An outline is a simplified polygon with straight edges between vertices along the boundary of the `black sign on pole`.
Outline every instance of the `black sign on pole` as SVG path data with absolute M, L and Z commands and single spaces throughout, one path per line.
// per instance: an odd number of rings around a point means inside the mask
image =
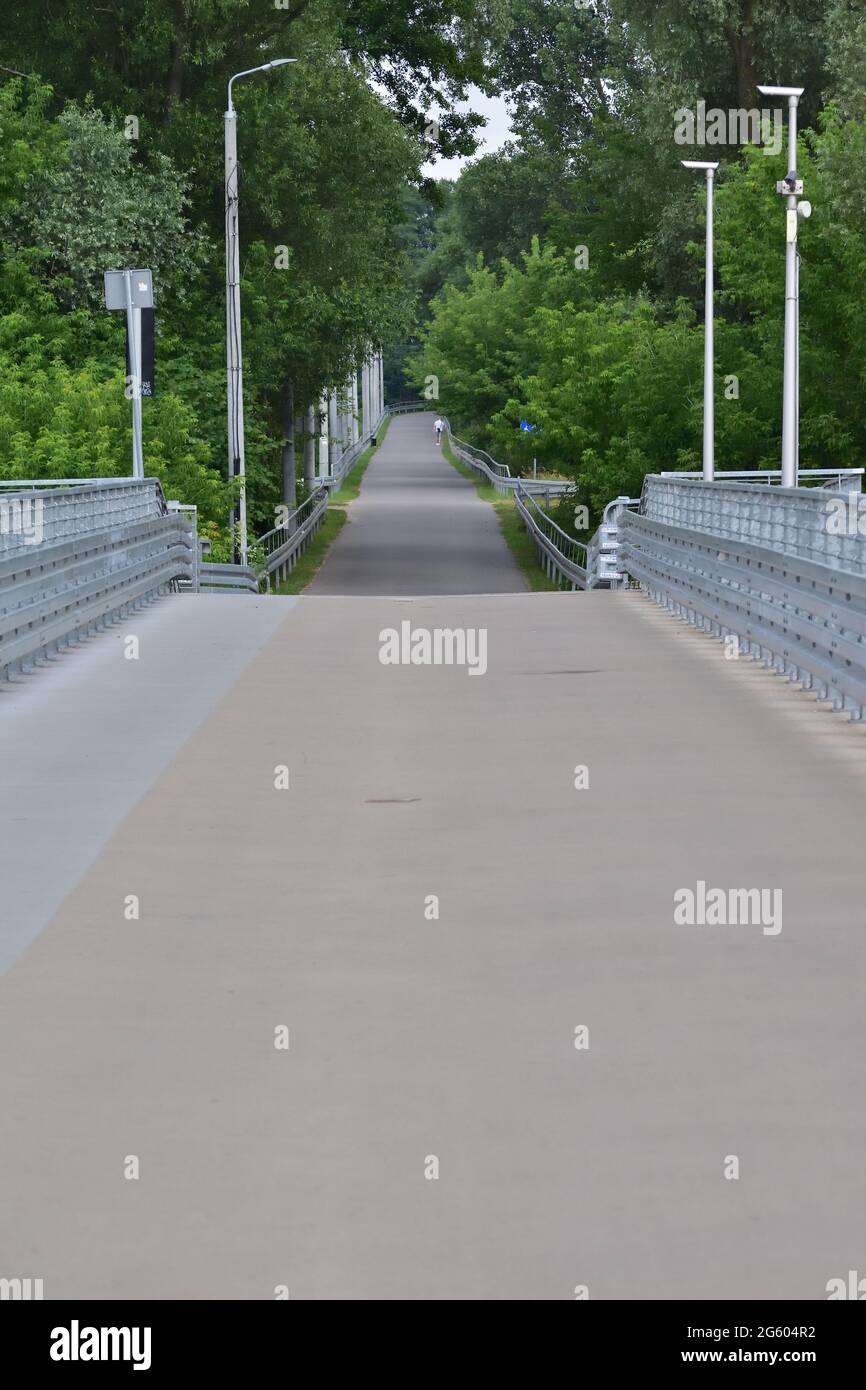
M 151 307 L 134 310 L 139 316 L 141 340 L 141 397 L 153 397 L 155 393 L 155 309 Z M 133 375 L 130 361 L 129 336 L 127 329 L 126 342 L 126 374 L 128 378 Z

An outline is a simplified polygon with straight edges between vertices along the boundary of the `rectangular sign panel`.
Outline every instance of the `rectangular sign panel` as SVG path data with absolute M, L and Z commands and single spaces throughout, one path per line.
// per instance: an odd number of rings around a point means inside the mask
M 123 270 L 104 271 L 105 302 L 107 310 L 125 310 L 127 307 L 125 275 Z M 134 269 L 130 271 L 132 301 L 133 307 L 153 308 L 153 297 L 152 274 L 149 269 Z

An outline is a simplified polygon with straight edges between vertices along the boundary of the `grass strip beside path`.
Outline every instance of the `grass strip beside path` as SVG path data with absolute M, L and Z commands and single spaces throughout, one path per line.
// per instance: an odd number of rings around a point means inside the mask
M 540 565 L 534 543 L 525 529 L 512 497 L 500 495 L 492 484 L 479 478 L 475 472 L 456 457 L 444 437 L 442 443 L 443 454 L 458 472 L 475 486 L 478 497 L 493 506 L 503 536 L 530 589 L 534 591 L 558 591 L 561 586 L 549 579 Z

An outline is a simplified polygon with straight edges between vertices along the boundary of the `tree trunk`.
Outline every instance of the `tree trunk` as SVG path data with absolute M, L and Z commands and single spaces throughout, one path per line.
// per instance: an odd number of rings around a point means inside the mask
M 752 32 L 753 10 L 753 0 L 744 0 L 741 17 L 736 25 L 727 25 L 726 35 L 735 60 L 739 108 L 749 109 L 754 105 L 756 94 L 755 53 Z
M 183 81 L 186 51 L 185 13 L 184 0 L 175 0 L 174 13 L 174 37 L 172 42 L 165 119 L 166 125 L 170 119 L 173 109 L 182 99 L 183 91 Z

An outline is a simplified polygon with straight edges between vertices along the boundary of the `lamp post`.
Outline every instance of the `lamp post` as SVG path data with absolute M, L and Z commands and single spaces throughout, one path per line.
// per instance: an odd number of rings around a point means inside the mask
M 683 167 L 705 171 L 706 180 L 706 242 L 705 265 L 705 331 L 704 356 L 703 443 L 703 477 L 705 481 L 714 481 L 714 283 L 713 202 L 714 176 L 719 162 L 707 162 L 682 160 Z
M 764 96 L 787 97 L 789 110 L 788 133 L 788 172 L 785 178 L 777 183 L 777 192 L 786 199 L 786 264 L 785 287 L 783 415 L 782 423 L 781 483 L 783 487 L 795 487 L 798 481 L 799 313 L 799 287 L 797 241 L 798 220 L 811 216 L 811 206 L 806 200 L 798 205 L 798 198 L 803 192 L 803 181 L 797 177 L 797 108 L 804 88 L 760 85 L 757 90 Z
M 238 207 L 239 198 L 237 144 L 237 118 L 232 99 L 232 84 L 241 77 L 299 61 L 295 59 L 276 59 L 252 69 L 242 71 L 232 76 L 228 84 L 228 98 L 224 121 L 225 143 L 225 210 L 227 375 L 228 455 L 230 477 L 239 476 L 241 480 L 239 501 L 240 521 L 240 563 L 246 565 L 248 548 L 246 500 L 240 302 L 240 273 Z M 232 531 L 236 517 L 233 509 L 231 517 Z

